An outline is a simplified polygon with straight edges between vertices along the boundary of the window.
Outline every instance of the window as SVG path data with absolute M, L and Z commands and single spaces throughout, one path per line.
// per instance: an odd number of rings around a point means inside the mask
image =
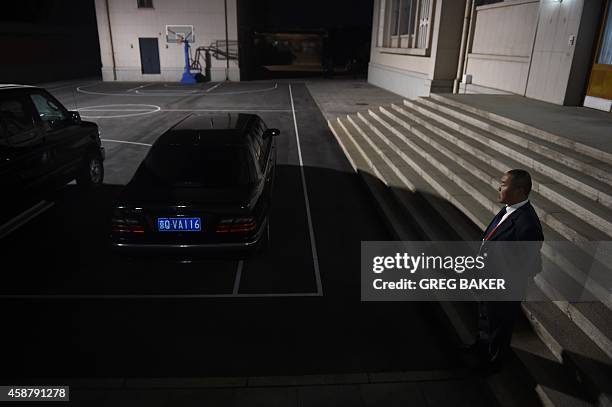
M 430 34 L 430 28 L 433 14 L 434 0 L 379 0 L 378 36 L 377 45 L 382 48 L 411 49 L 427 50 L 429 48 Z M 417 54 L 426 54 L 422 52 Z
M 135 182 L 164 186 L 216 188 L 247 185 L 256 181 L 257 174 L 251 153 L 248 149 L 240 146 L 198 146 L 174 144 L 153 146 L 143 163 L 139 168 L 135 177 Z
M 0 99 L 0 119 L 4 124 L 5 129 L 9 137 L 14 136 L 32 129 L 34 128 L 33 118 L 25 103 L 25 101 L 19 98 L 10 98 L 8 99 Z
M 151 0 L 137 0 L 137 7 L 140 8 L 153 8 L 153 1 Z
M 51 124 L 50 122 L 59 122 L 69 119 L 68 115 L 64 108 L 59 105 L 58 103 L 47 96 L 43 94 L 36 94 L 31 95 L 30 97 L 41 120 L 44 122 Z

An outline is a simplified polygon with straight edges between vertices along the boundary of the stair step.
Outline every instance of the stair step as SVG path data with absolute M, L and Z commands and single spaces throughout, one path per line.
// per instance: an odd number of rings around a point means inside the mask
M 408 213 L 415 213 L 415 208 L 423 206 L 423 202 L 420 196 L 415 193 L 418 187 L 417 185 L 413 184 L 412 179 L 420 179 L 416 175 L 400 171 L 391 161 L 387 159 L 383 152 L 378 149 L 370 139 L 366 131 L 357 124 L 358 118 L 346 117 L 348 118 L 343 120 L 339 119 L 344 125 L 344 129 L 351 134 L 351 138 L 360 144 L 362 149 L 363 153 L 367 155 L 371 165 L 378 168 L 378 177 L 384 180 L 397 205 Z M 409 223 L 417 226 L 419 237 L 403 238 L 400 240 L 421 240 L 425 233 L 433 233 L 431 222 L 425 222 L 423 218 L 413 219 L 413 222 Z M 453 232 L 450 228 L 446 228 L 444 233 L 452 236 Z M 432 216 L 434 209 L 430 209 Z
M 381 108 L 381 110 L 392 118 L 397 117 L 396 113 L 402 116 L 401 120 L 411 126 L 419 126 L 421 133 L 425 133 L 424 138 L 428 139 L 430 143 L 434 143 L 436 147 L 448 152 L 447 156 L 458 156 L 463 165 L 475 172 L 483 181 L 489 182 L 496 190 L 499 184 L 498 174 L 509 168 L 518 168 L 522 165 L 513 159 L 506 157 L 500 157 L 494 149 L 479 144 L 472 140 L 463 140 L 475 151 L 479 151 L 475 155 L 478 160 L 457 153 L 456 145 L 428 129 L 424 128 L 401 112 L 406 110 L 395 110 L 391 111 Z M 533 183 L 533 191 L 539 193 L 547 199 L 579 216 L 584 220 L 588 220 L 590 224 L 599 229 L 604 228 L 608 225 L 612 227 L 612 209 L 601 205 L 591 199 L 540 173 L 533 173 L 532 177 Z M 491 173 L 492 166 L 497 170 Z M 452 129 L 443 130 L 453 133 Z M 417 112 L 412 115 L 420 116 Z M 421 116 L 424 121 L 426 118 Z
M 501 373 L 489 377 L 487 383 L 502 405 L 502 399 L 510 399 L 522 406 L 533 403 L 531 394 L 526 394 L 522 396 L 508 395 L 508 390 L 523 391 L 533 389 L 540 401 L 539 405 L 559 407 L 591 407 L 595 405 L 592 397 L 585 392 L 581 385 L 571 373 L 558 361 L 554 355 L 542 342 L 531 328 L 525 317 L 521 315 L 515 324 L 511 345 L 512 353 L 508 355 Z M 470 338 L 463 339 L 462 332 L 476 332 L 477 326 L 477 307 L 475 303 L 469 302 L 440 302 L 441 308 L 452 327 L 464 343 L 472 343 Z M 515 383 L 514 387 L 508 383 Z
M 511 168 L 521 167 L 522 164 L 507 157 L 500 157 L 496 150 L 464 137 L 458 132 L 443 125 L 434 125 L 429 123 L 428 119 L 417 112 L 408 110 L 401 107 L 393 106 L 393 111 L 381 108 L 382 112 L 389 116 L 394 116 L 410 128 L 415 127 L 414 132 L 452 157 L 480 176 L 482 180 L 489 183 L 493 188 L 497 188 L 499 175 Z M 580 221 L 589 221 L 593 229 L 581 227 L 576 223 L 578 233 L 567 230 L 565 232 L 570 240 L 608 240 L 612 230 L 612 210 L 587 199 L 574 191 L 542 175 L 533 173 L 534 192 L 546 198 L 541 204 L 542 209 L 549 206 L 554 212 L 547 213 L 560 213 L 552 221 L 557 223 L 559 228 L 564 228 L 559 223 L 567 216 L 575 218 L 574 213 L 580 216 Z M 467 156 L 457 153 L 457 147 L 473 156 Z M 609 231 L 604 234 L 599 230 Z M 566 208 L 570 209 L 572 213 L 567 212 Z M 537 199 L 532 200 L 537 203 Z M 564 206 L 559 206 L 555 202 Z M 548 205 L 553 202 L 553 206 Z
M 542 248 L 542 252 L 545 257 L 554 263 L 570 277 L 579 284 L 582 284 L 595 298 L 601 302 L 608 308 L 612 310 L 612 288 L 609 277 L 610 269 L 610 265 L 600 264 L 581 248 L 577 246 L 565 247 L 564 250 L 557 250 L 557 246 L 546 242 L 560 242 L 566 240 L 559 234 L 545 225 L 543 225 L 545 240 Z M 584 264 L 588 264 L 589 261 L 593 261 L 591 270 L 583 270 Z M 595 274 L 592 270 L 602 270 Z
M 374 117 L 378 117 L 396 137 L 402 138 L 406 142 L 419 144 L 419 153 L 426 155 L 427 159 L 437 168 L 444 169 L 444 173 L 453 181 L 470 194 L 476 196 L 480 203 L 494 213 L 499 211 L 500 206 L 492 197 L 496 195 L 492 181 L 495 177 L 499 176 L 499 172 L 484 162 L 478 162 L 479 169 L 474 165 L 476 161 L 468 162 L 469 157 L 464 158 L 452 152 L 452 145 L 438 138 L 437 143 L 433 146 L 424 142 L 421 138 L 413 135 L 413 133 L 423 133 L 416 125 L 412 127 L 413 132 L 408 131 L 405 127 L 390 119 L 384 120 L 374 113 Z M 542 221 L 547 223 L 553 228 L 563 234 L 569 240 L 608 240 L 608 236 L 602 232 L 548 199 L 533 191 L 531 199 Z M 475 175 L 481 175 L 480 179 Z M 429 137 L 430 143 L 433 138 Z M 464 164 L 463 168 L 459 163 Z
M 429 122 L 439 127 L 438 124 L 453 130 L 463 138 L 470 138 L 483 145 L 489 146 L 497 152 L 496 156 L 502 154 L 512 158 L 541 173 L 563 182 L 592 199 L 603 204 L 610 205 L 612 200 L 612 189 L 609 185 L 612 181 L 607 182 L 593 176 L 593 171 L 607 179 L 612 177 L 612 173 L 608 174 L 601 168 L 597 168 L 592 171 L 588 169 L 576 169 L 557 159 L 540 153 L 532 146 L 527 147 L 512 142 L 504 138 L 471 125 L 464 122 L 460 122 L 455 118 L 439 111 L 419 101 L 405 101 L 403 105 L 428 118 Z M 602 162 L 601 166 L 609 167 Z
M 461 101 L 453 95 L 447 94 L 432 94 L 429 95 L 431 99 L 447 104 L 457 108 L 464 112 L 468 112 L 480 117 L 490 120 L 494 122 L 503 124 L 515 130 L 526 133 L 538 138 L 567 148 L 612 165 L 612 154 L 579 142 L 574 141 L 569 139 L 503 116 L 483 110 Z
M 448 184 L 448 179 L 445 174 L 440 171 L 419 155 L 416 151 L 409 148 L 402 149 L 398 147 L 399 142 L 389 130 L 373 117 L 351 116 L 352 122 L 346 123 L 347 128 L 349 123 L 355 123 L 357 127 L 353 126 L 356 133 L 358 126 L 376 148 L 370 146 L 369 150 L 361 149 L 366 155 L 377 155 L 382 158 L 380 152 L 390 163 L 405 162 L 400 166 L 395 167 L 405 173 L 410 169 L 412 173 L 410 180 L 414 188 L 421 193 L 428 192 L 428 202 L 434 201 L 440 202 L 437 189 L 443 186 L 449 186 L 450 192 L 445 189 L 440 191 L 451 200 L 458 201 L 465 211 L 466 202 L 470 202 L 471 213 L 485 215 L 480 217 L 476 216 L 477 223 L 484 225 L 491 219 L 485 208 L 472 197 L 466 194 L 460 189 Z M 533 375 L 539 384 L 536 389 L 545 402 L 557 406 L 573 405 L 578 406 L 589 405 L 577 386 L 571 387 L 571 378 L 560 386 L 545 386 L 550 383 L 559 384 L 557 373 L 551 378 L 551 365 L 554 361 L 547 361 L 539 368 L 534 368 L 538 363 L 542 365 L 542 357 L 533 358 L 531 354 L 521 351 L 517 352 L 522 362 L 529 368 L 529 373 Z M 593 385 L 593 389 L 600 387 L 602 376 L 592 376 L 590 370 L 587 377 L 582 368 L 580 377 Z M 555 308 L 559 315 L 553 320 L 557 323 L 572 324 L 559 308 Z M 597 351 L 604 357 L 608 357 L 592 341 L 587 355 L 597 355 Z M 518 334 L 513 340 L 513 347 L 517 350 L 517 344 L 523 339 Z M 372 165 L 382 166 L 386 161 L 372 161 Z M 478 231 L 472 226 L 472 236 L 468 239 L 473 240 Z M 574 326 L 574 330 L 582 335 L 583 339 L 588 342 L 588 338 Z M 365 138 L 359 134 L 363 138 L 354 140 L 358 143 L 364 144 Z M 454 225 L 446 217 L 444 225 Z M 420 217 L 418 212 L 413 212 L 413 217 Z M 421 145 L 414 143 L 418 148 L 422 148 L 426 143 Z M 419 181 L 424 176 L 429 178 L 425 181 Z M 558 351 L 559 347 L 550 346 L 554 350 Z M 434 187 L 427 188 L 430 182 Z M 457 198 L 465 202 L 461 204 Z M 447 167 L 448 172 L 453 167 Z M 526 347 L 521 342 L 520 346 Z M 423 186 L 418 185 L 423 182 Z
M 464 125 L 469 128 L 475 128 L 490 133 L 492 133 L 522 147 L 532 150 L 582 172 L 591 174 L 596 178 L 608 183 L 612 183 L 612 176 L 605 171 L 612 171 L 612 166 L 604 162 L 585 155 L 563 146 L 538 138 L 527 133 L 515 130 L 496 122 L 486 119 L 480 118 L 467 112 L 459 112 L 446 104 L 425 98 L 418 98 L 416 102 L 438 111 L 445 117 L 453 117 L 458 124 Z
M 401 149 L 406 146 L 427 160 L 429 164 L 436 168 L 463 190 L 467 192 L 480 203 L 486 202 L 486 207 L 493 213 L 497 212 L 497 203 L 489 198 L 486 191 L 491 188 L 480 179 L 473 175 L 473 171 L 461 167 L 453 160 L 458 157 L 450 157 L 450 160 L 444 160 L 444 154 L 438 149 L 430 145 L 412 133 L 407 131 L 404 127 L 399 124 L 382 120 L 375 114 L 371 115 L 376 119 L 377 117 L 379 123 L 397 137 L 389 139 L 393 142 L 397 142 L 391 149 Z M 542 203 L 547 200 L 534 194 L 534 202 Z M 599 342 L 605 346 L 606 340 L 604 335 Z M 553 210 L 559 210 L 559 208 L 554 208 L 554 204 L 549 202 L 547 206 L 553 206 Z M 572 221 L 576 223 L 581 221 L 577 218 Z M 411 129 L 416 132 L 416 126 Z M 489 172 L 494 171 L 489 168 Z M 483 167 L 487 165 L 483 163 Z
M 389 153 L 386 146 L 378 142 L 378 137 L 360 117 L 355 116 L 347 118 L 356 134 L 363 140 L 364 149 L 368 149 L 371 155 L 383 161 L 382 170 L 384 178 L 395 178 L 398 185 L 391 189 L 399 203 L 403 206 L 408 214 L 417 212 L 417 208 L 429 207 L 423 197 L 429 195 L 433 192 L 430 186 L 415 172 L 411 168 L 403 166 L 401 160 Z M 434 236 L 436 240 L 454 240 L 459 238 L 449 226 L 433 225 L 430 219 L 437 219 L 434 208 L 430 207 L 428 216 L 420 216 L 413 219 L 425 236 Z M 437 207 L 448 212 L 452 205 L 446 202 L 439 202 Z M 461 224 L 461 219 L 452 219 Z
M 575 377 L 560 363 L 534 332 L 523 316 L 517 322 L 515 326 L 511 345 L 514 353 L 527 372 L 535 383 L 535 390 L 538 394 L 544 406 L 566 407 L 583 407 L 596 405 L 591 396 L 587 394 Z
M 551 303 L 541 303 L 532 302 L 523 303 L 523 307 L 534 329 L 538 335 L 559 361 L 569 368 L 584 385 L 591 396 L 597 400 L 600 406 L 612 406 L 612 362 L 608 356 L 574 324 L 566 317 L 558 307 Z
M 411 151 L 407 148 L 400 149 L 397 144 L 391 141 L 388 133 L 379 123 L 375 123 L 374 119 L 367 120 L 363 115 L 359 114 L 360 119 L 376 134 L 377 138 L 376 142 L 394 162 L 402 162 L 398 166 L 402 171 L 414 171 L 416 179 L 422 179 L 426 181 L 423 186 L 423 196 L 438 212 L 448 224 L 462 226 L 456 226 L 457 233 L 465 240 L 477 240 L 479 236 L 475 231 L 474 226 L 463 218 L 455 216 L 454 211 L 443 210 L 446 200 L 454 205 L 474 223 L 487 226 L 489 220 L 487 214 L 488 210 L 477 201 L 456 185 L 447 185 L 446 176 L 430 164 L 415 151 Z
M 576 282 L 569 276 L 552 266 L 550 260 L 543 258 L 543 271 L 536 278 L 537 287 L 573 322 L 581 329 L 583 333 L 597 345 L 608 357 L 612 359 L 612 311 L 601 303 L 593 301 L 566 301 L 567 298 L 578 298 L 583 290 L 583 285 Z
M 352 166 L 363 181 L 365 185 L 372 193 L 378 207 L 382 211 L 383 218 L 387 224 L 388 229 L 392 231 L 397 240 L 421 240 L 422 234 L 416 232 L 415 229 L 410 222 L 405 222 L 404 210 L 394 198 L 388 199 L 387 179 L 382 180 L 383 176 L 379 171 L 372 168 L 374 165 L 368 156 L 372 156 L 371 152 L 363 150 L 359 143 L 346 130 L 346 125 L 342 124 L 342 120 L 339 117 L 337 121 L 328 120 L 328 125 Z M 372 172 L 377 172 L 378 176 L 372 174 Z M 380 162 L 375 164 L 380 166 Z

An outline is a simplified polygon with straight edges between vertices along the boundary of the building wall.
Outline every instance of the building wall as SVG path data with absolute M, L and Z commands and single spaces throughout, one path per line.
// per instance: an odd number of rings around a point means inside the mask
M 600 0 L 568 0 L 561 3 L 551 0 L 542 0 L 540 6 L 538 32 L 535 44 L 526 96 L 558 104 L 581 105 L 585 90 L 588 73 L 592 59 L 600 12 L 602 4 Z M 574 37 L 573 43 L 569 43 L 572 36 Z
M 465 72 L 471 76 L 472 86 L 467 86 L 468 92 L 511 93 L 558 104 L 581 105 L 595 41 L 596 31 L 600 16 L 601 0 L 508 0 L 476 8 L 473 39 Z
M 225 40 L 225 13 L 223 0 L 153 0 L 153 9 L 137 8 L 137 0 L 108 0 L 109 12 L 107 16 L 106 0 L 95 0 L 102 66 L 102 75 L 104 80 L 113 80 L 113 64 L 111 52 L 111 44 L 107 17 L 110 16 L 117 80 L 124 81 L 179 81 L 184 68 L 184 57 L 183 44 L 166 44 L 165 25 L 194 25 L 195 42 L 191 43 L 193 56 L 198 46 L 210 45 L 214 41 Z M 139 38 L 158 38 L 161 73 L 142 75 L 139 45 Z M 236 0 L 227 0 L 228 22 L 228 36 L 230 41 L 237 41 L 237 17 Z M 226 80 L 226 61 L 212 58 L 211 79 L 217 81 Z M 229 80 L 240 80 L 238 61 L 230 60 Z
M 427 96 L 432 92 L 451 92 L 454 78 L 456 74 L 465 2 L 464 0 L 437 0 L 434 5 L 433 22 L 430 40 L 429 55 L 414 55 L 395 53 L 388 49 L 379 47 L 381 0 L 374 0 L 374 7 L 371 49 L 368 73 L 368 82 L 408 98 L 414 98 L 420 96 Z
M 604 0 L 506 0 L 477 7 L 473 16 L 468 44 L 468 53 L 464 71 L 472 83 L 461 83 L 461 92 L 478 93 L 517 94 L 557 104 L 582 105 L 595 45 Z M 457 68 L 465 1 L 437 0 L 429 55 L 400 55 L 386 48 L 381 48 L 378 39 L 381 33 L 379 24 L 382 0 L 374 0 L 371 59 L 369 67 L 369 82 L 409 98 L 428 95 L 432 92 L 451 92 Z
M 473 40 L 466 67 L 466 73 L 471 75 L 473 84 L 489 88 L 493 88 L 519 94 L 524 94 L 526 87 L 529 70 L 529 63 L 536 31 L 539 0 L 514 0 L 478 7 L 475 14 Z

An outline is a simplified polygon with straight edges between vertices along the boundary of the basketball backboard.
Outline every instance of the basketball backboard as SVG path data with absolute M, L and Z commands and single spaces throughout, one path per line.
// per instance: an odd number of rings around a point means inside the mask
M 180 43 L 186 40 L 192 43 L 195 41 L 195 34 L 193 30 L 193 25 L 166 25 L 166 37 L 167 43 Z

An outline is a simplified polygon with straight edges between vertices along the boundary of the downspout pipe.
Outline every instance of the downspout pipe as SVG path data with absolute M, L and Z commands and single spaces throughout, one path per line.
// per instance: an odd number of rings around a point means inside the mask
M 117 81 L 116 65 L 114 48 L 112 31 L 110 17 L 109 4 L 109 0 L 105 0 L 106 11 L 107 17 L 107 22 L 109 31 L 109 35 L 111 51 L 112 62 L 113 80 Z
M 467 49 L 468 37 L 470 29 L 472 11 L 474 0 L 466 0 L 465 7 L 461 41 L 460 48 L 457 71 L 453 86 L 453 93 L 457 94 L 459 90 L 459 85 L 462 79 L 465 57 Z

